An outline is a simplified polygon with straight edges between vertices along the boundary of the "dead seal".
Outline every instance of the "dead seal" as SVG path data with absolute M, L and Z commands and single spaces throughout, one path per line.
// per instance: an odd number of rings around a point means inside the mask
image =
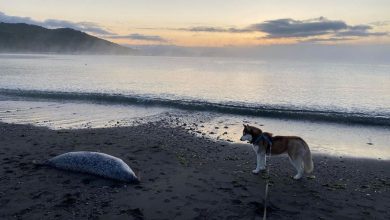
M 52 167 L 64 170 L 87 173 L 103 177 L 126 182 L 137 183 L 139 182 L 139 178 L 135 174 L 131 168 L 122 160 L 116 157 L 103 153 L 97 152 L 79 151 L 77 152 L 70 152 L 59 155 L 48 160 L 44 164 Z

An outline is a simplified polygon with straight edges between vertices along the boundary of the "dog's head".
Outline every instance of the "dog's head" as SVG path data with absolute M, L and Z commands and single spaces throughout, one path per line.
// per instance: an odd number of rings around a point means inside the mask
M 245 141 L 252 142 L 253 138 L 254 137 L 255 137 L 262 134 L 262 130 L 258 128 L 251 126 L 247 124 L 248 125 L 243 124 L 244 128 L 243 130 L 243 134 L 241 138 L 240 139 L 241 141 Z

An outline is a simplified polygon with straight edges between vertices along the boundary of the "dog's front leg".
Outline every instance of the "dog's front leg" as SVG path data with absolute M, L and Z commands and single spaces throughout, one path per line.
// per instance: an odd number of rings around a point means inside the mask
M 266 163 L 265 152 L 266 151 L 263 151 L 262 147 L 256 146 L 254 147 L 256 154 L 256 160 L 257 162 L 256 169 L 251 172 L 254 174 L 258 174 L 261 170 L 265 170 Z

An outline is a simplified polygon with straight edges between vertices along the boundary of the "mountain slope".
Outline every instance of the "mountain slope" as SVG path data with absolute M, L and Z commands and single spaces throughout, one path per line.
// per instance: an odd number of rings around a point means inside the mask
M 51 29 L 47 29 L 40 26 L 32 25 L 21 23 L 14 24 L 6 23 L 0 23 L 0 52 L 26 52 L 41 53 L 90 54 L 94 53 L 99 54 L 134 54 L 136 50 L 121 46 L 112 42 L 89 35 L 83 32 L 68 28 Z

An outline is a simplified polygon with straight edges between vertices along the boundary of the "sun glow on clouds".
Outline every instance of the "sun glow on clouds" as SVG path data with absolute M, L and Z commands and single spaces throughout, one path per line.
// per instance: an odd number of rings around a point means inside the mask
M 246 25 L 242 27 L 204 26 L 195 26 L 172 28 L 150 28 L 142 30 L 151 36 L 157 38 L 153 43 L 153 40 L 133 41 L 136 39 L 124 39 L 118 40 L 115 42 L 130 44 L 173 44 L 181 46 L 208 46 L 212 47 L 231 46 L 244 46 L 255 45 L 278 44 L 309 43 L 330 44 L 353 43 L 375 43 L 379 42 L 383 43 L 390 42 L 388 28 L 384 28 L 385 24 L 384 22 L 377 24 L 359 24 L 353 25 L 341 20 L 333 20 L 323 17 L 302 20 L 296 20 L 291 18 L 287 18 L 271 20 Z
M 390 43 L 389 31 L 390 29 L 389 21 L 372 22 L 365 24 L 351 24 L 346 21 L 321 17 L 300 20 L 291 18 L 284 18 L 262 21 L 240 26 L 194 25 L 175 27 L 124 28 L 124 24 L 119 26 L 103 25 L 99 23 L 87 21 L 72 21 L 57 19 L 50 19 L 38 20 L 29 17 L 9 15 L 0 11 L 0 22 L 15 23 L 27 23 L 42 26 L 48 28 L 59 28 L 63 27 L 76 29 L 120 44 L 135 45 L 166 45 L 214 47 L 233 46 L 242 46 L 276 44 L 313 43 L 325 44 L 352 43 Z

